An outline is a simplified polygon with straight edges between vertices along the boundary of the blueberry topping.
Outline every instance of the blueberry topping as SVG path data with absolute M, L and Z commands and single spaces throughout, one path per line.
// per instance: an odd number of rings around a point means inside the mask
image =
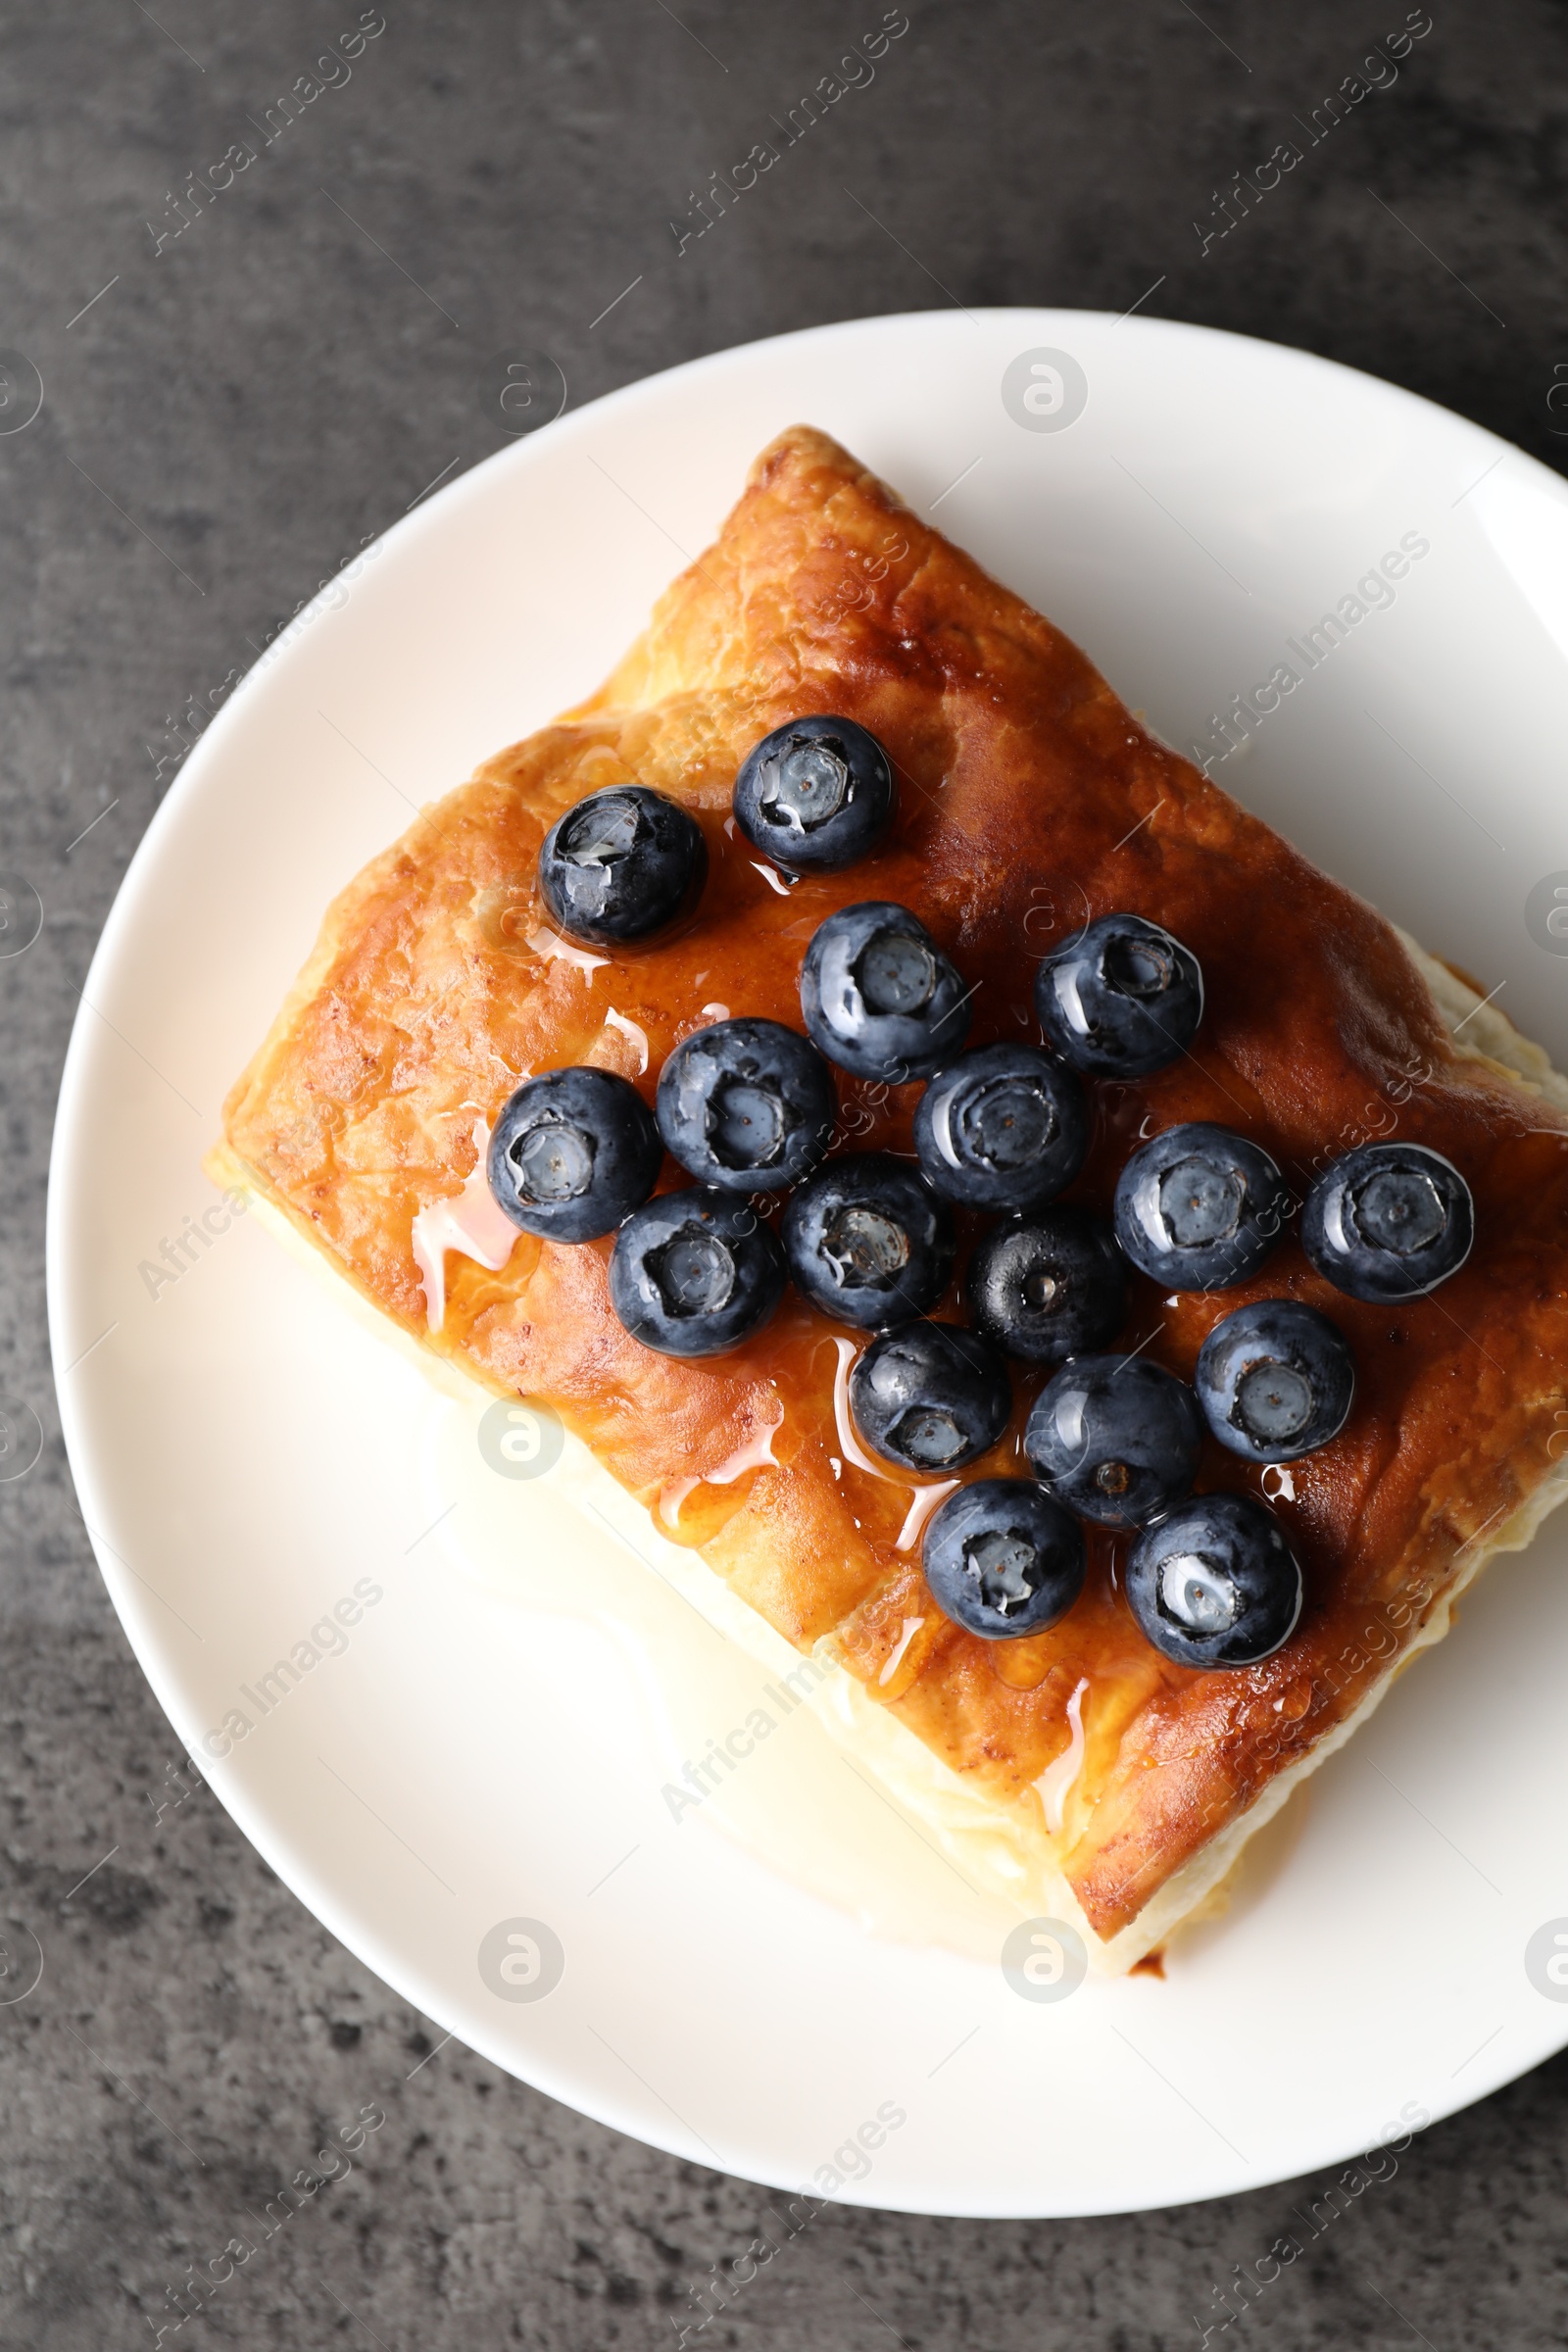
M 737 1346 L 760 1328 L 777 1306 L 787 1281 L 783 1253 L 775 1237 L 746 1201 L 712 1188 L 695 1187 L 656 1197 L 626 1220 L 617 1234 L 610 1264 L 610 1300 L 623 1327 L 648 1348 L 675 1357 L 705 1357 Z
M 1003 1359 L 984 1338 L 958 1326 L 917 1320 L 873 1340 L 856 1360 L 849 1378 L 849 1399 L 855 1426 L 867 1446 L 886 1459 L 918 1474 L 944 1476 L 962 1467 L 996 1445 L 1006 1426 L 1012 1405 L 1008 1376 Z
M 814 1304 L 839 1321 L 869 1329 L 902 1323 L 933 1306 L 948 1287 L 956 1242 L 951 1213 L 908 1165 L 884 1154 L 849 1154 L 829 1161 L 796 1190 L 784 1214 L 782 1236 L 790 1270 L 799 1288 Z
M 950 1620 L 985 1640 L 1007 1640 L 1044 1631 L 1064 1616 L 1080 1595 L 1086 1573 L 1086 1547 L 1079 1523 L 1040 1485 L 1020 1478 L 996 1478 L 964 1485 L 942 1504 L 927 1525 L 922 1544 L 922 1566 L 934 1599 Z
M 1332 1322 L 1314 1308 L 1290 1299 L 1268 1299 L 1239 1308 L 1214 1328 L 1200 1349 L 1194 1381 L 1200 1404 L 1214 1436 L 1232 1451 L 1258 1462 L 1289 1462 L 1325 1445 L 1345 1426 L 1355 1391 L 1355 1367 L 1349 1346 Z
M 1064 1502 L 1086 1519 L 1124 1529 L 1145 1524 L 1189 1494 L 1199 1459 L 1204 1423 L 1192 1390 L 1168 1371 L 1143 1358 L 1089 1354 L 1070 1361 L 1048 1382 L 1031 1410 L 1025 1434 L 1025 1451 L 1034 1470 Z
M 895 814 L 897 792 L 892 766 L 881 744 L 863 728 L 845 718 L 812 714 L 776 729 L 753 748 L 738 772 L 732 801 L 736 822 L 749 841 L 787 872 L 834 871 L 870 853 Z
M 1157 1283 L 1181 1292 L 1230 1288 L 1254 1273 L 1278 1244 L 1281 1214 L 1289 1199 L 1279 1168 L 1258 1146 L 1219 1126 L 1197 1122 L 1172 1127 L 1145 1144 L 1126 1163 L 1115 1189 L 1114 1216 L 1117 1241 L 1134 1264 Z
M 1137 1538 L 1124 1574 L 1128 1600 L 1143 1634 L 1161 1654 L 1179 1664 L 1200 1668 L 1251 1666 L 1270 1656 L 1291 1637 L 1299 1616 L 1303 1593 L 1301 1569 L 1276 1517 L 1259 1501 L 1247 1494 L 1219 1493 L 1194 1496 Z
M 1011 1356 L 1031 1363 L 1057 1364 L 1069 1356 L 1103 1348 L 1116 1336 L 1125 1315 L 1127 1265 L 1106 1224 L 1074 1207 L 1054 1207 L 1026 1222 L 997 1227 L 979 1241 L 970 1258 L 965 1279 L 966 1301 L 974 1324 Z
M 946 1065 L 928 1086 L 916 1109 L 913 1133 L 922 1170 L 937 1191 L 958 1203 L 990 1212 L 1022 1212 L 1042 1207 L 1077 1176 L 1088 1149 L 1089 1125 L 1083 1091 L 1073 1074 L 1052 1056 L 1026 1044 L 997 1044 L 967 1053 Z
M 1150 1074 L 1175 1060 L 1190 1045 L 1201 1018 L 1204 1004 L 1201 970 L 1191 951 L 1161 927 L 1134 914 L 1114 913 L 1100 919 L 1043 960 L 1036 981 L 1037 1011 L 1053 1047 L 1077 1068 L 1098 1074 L 1130 1077 Z
M 844 907 L 821 923 L 808 949 L 801 979 L 801 999 L 806 1025 L 813 1042 L 829 1059 L 858 1076 L 897 1084 L 928 1075 L 961 1049 L 969 1021 L 969 993 L 959 975 L 913 913 L 897 904 L 873 902 Z
M 811 1045 L 796 1032 L 766 1019 L 743 1017 L 720 1021 L 688 1037 L 666 1060 L 658 1085 L 657 1116 L 666 1150 L 692 1174 L 706 1183 L 733 1192 L 772 1191 L 794 1184 L 816 1163 L 827 1147 L 837 1107 L 832 1073 Z
M 1426 1294 L 1453 1274 L 1468 1257 L 1474 1235 L 1474 1205 L 1466 1181 L 1446 1158 L 1419 1145 L 1391 1143 L 1362 1146 L 1334 1162 L 1310 1189 L 1302 1216 L 1301 1245 L 1318 1271 L 1341 1291 L 1365 1302 L 1392 1303 Z
M 653 1114 L 632 1086 L 618 1075 L 582 1065 L 524 1080 L 507 1102 L 495 1124 L 488 1149 L 487 1174 L 491 1192 L 506 1215 L 523 1230 L 561 1242 L 579 1243 L 609 1233 L 651 1195 L 662 1162 L 662 1149 Z
M 548 831 L 539 856 L 539 887 L 550 914 L 566 934 L 598 945 L 639 942 L 667 927 L 696 905 L 708 876 L 708 851 L 702 829 L 689 813 L 670 799 L 645 786 L 612 786 L 592 794 L 567 810 Z

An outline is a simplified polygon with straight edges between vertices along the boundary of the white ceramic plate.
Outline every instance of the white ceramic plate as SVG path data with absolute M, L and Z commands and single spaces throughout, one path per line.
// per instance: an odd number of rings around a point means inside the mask
M 1560 862 L 1568 603 L 1568 493 L 1553 475 L 1486 433 L 1405 394 L 1299 353 L 1157 320 L 1027 311 L 895 317 L 817 330 L 709 358 L 611 397 L 508 449 L 421 507 L 254 672 L 192 754 L 134 859 L 96 955 L 65 1075 L 52 1173 L 48 1277 L 64 1428 L 106 1583 L 162 1705 L 241 1827 L 315 1914 L 436 2024 L 564 2101 L 665 2149 L 789 2189 L 811 2184 L 868 2204 L 971 2215 L 1065 2215 L 1180 2202 L 1308 2171 L 1490 2091 L 1568 2039 L 1568 2013 L 1526 1979 L 1526 1939 L 1568 1907 L 1565 1528 L 1492 1569 L 1451 1640 L 1404 1680 L 1251 1872 L 1228 1919 L 1177 1942 L 1168 1972 L 1040 2006 L 1014 1996 L 997 1961 L 1005 1927 L 842 1759 L 812 1713 L 764 1698 L 767 1669 L 722 1642 L 632 1551 L 667 1568 L 640 1513 L 596 1497 L 570 1460 L 533 1482 L 496 1475 L 477 1445 L 478 1406 L 447 1398 L 258 1226 L 241 1219 L 161 1286 L 140 1270 L 215 1199 L 198 1168 L 224 1092 L 270 1020 L 333 893 L 429 799 L 598 682 L 674 570 L 713 532 L 761 444 L 798 418 L 825 426 L 1081 642 L 1131 704 L 1184 752 L 1276 664 L 1402 540 L 1428 549 L 1216 773 L 1251 807 L 1432 947 L 1484 976 L 1519 1024 L 1568 1061 L 1568 965 L 1526 932 L 1527 894 Z M 760 1704 L 777 1727 L 705 1806 L 672 1820 L 663 1786 Z M 544 1998 L 500 1998 L 492 1948 L 520 1918 L 559 1937 L 565 1973 Z M 320 1654 L 266 1714 L 241 1691 L 304 1642 Z M 337 1644 L 331 1607 L 367 1578 L 379 1592 Z M 255 1722 L 220 1760 L 201 1741 L 234 1708 Z

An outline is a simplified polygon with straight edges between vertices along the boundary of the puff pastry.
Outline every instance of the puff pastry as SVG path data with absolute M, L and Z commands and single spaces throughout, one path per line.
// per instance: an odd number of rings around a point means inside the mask
M 1030 1912 L 1071 1917 L 1109 1967 L 1126 1967 L 1204 1898 L 1287 1791 L 1352 1731 L 1492 1551 L 1519 1545 L 1564 1491 L 1555 1458 L 1568 1354 L 1568 1084 L 1487 1004 L 1142 727 L 1079 651 L 819 432 L 796 427 L 765 450 L 714 545 L 675 582 L 604 688 L 436 803 L 331 906 L 314 955 L 227 1103 L 214 1168 L 270 1204 L 386 1317 L 494 1392 L 545 1400 L 745 1605 L 797 1646 L 840 1662 L 850 1731 L 899 1794 Z M 1355 1348 L 1361 1388 L 1345 1433 L 1287 1472 L 1255 1469 L 1211 1446 L 1199 1484 L 1266 1494 L 1305 1565 L 1308 1600 L 1294 1638 L 1256 1668 L 1205 1673 L 1168 1663 L 1138 1633 L 1118 1589 L 1118 1539 L 1095 1530 L 1083 1600 L 1049 1633 L 987 1643 L 942 1617 L 922 1584 L 917 1536 L 935 1494 L 859 1451 L 843 1410 L 846 1365 L 858 1344 L 797 1297 L 743 1349 L 708 1362 L 655 1356 L 624 1333 L 607 1303 L 609 1241 L 570 1248 L 484 1231 L 482 1139 L 521 1075 L 581 1061 L 616 1070 L 651 1095 L 664 1056 L 703 1022 L 745 1011 L 799 1026 L 798 972 L 811 931 L 834 907 L 868 896 L 909 905 L 977 988 L 971 1042 L 1034 1036 L 1032 960 L 1093 913 L 1131 908 L 1170 927 L 1201 960 L 1209 1007 L 1193 1053 L 1149 1079 L 1099 1087 L 1096 1144 L 1070 1197 L 1102 1208 L 1137 1137 L 1182 1120 L 1213 1120 L 1258 1139 L 1299 1191 L 1350 1145 L 1396 1133 L 1450 1156 L 1475 1194 L 1477 1247 L 1442 1292 L 1391 1310 L 1330 1292 L 1292 1240 L 1241 1290 L 1165 1298 L 1137 1277 L 1125 1337 L 1186 1379 L 1219 1317 L 1251 1298 L 1287 1294 L 1330 1310 Z M 582 953 L 551 932 L 533 881 L 548 825 L 590 789 L 636 779 L 677 799 L 706 828 L 712 869 L 698 920 L 672 943 L 632 954 Z M 853 716 L 890 748 L 902 784 L 898 826 L 863 865 L 786 886 L 726 821 L 737 764 L 760 735 L 811 710 Z M 869 1086 L 842 1078 L 839 1144 L 906 1152 L 917 1089 Z M 1037 1381 L 1016 1367 L 1014 1424 L 969 1476 L 1023 1470 L 1018 1439 Z

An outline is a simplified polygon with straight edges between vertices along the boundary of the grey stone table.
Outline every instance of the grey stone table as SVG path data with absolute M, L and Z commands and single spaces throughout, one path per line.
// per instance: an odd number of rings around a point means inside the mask
M 0 971 L 5 1172 L 0 1390 L 38 1415 L 44 1449 L 28 1475 L 0 1485 L 4 1822 L 0 1915 L 29 1922 L 48 1953 L 44 1984 L 0 2015 L 0 2342 L 34 2352 L 94 2352 L 172 2341 L 443 2352 L 507 2345 L 668 2345 L 695 2316 L 694 2294 L 763 2230 L 763 2192 L 624 2141 L 498 2074 L 398 2001 L 285 1893 L 180 1759 L 99 1587 L 60 1443 L 44 1326 L 43 1192 L 57 1076 L 93 943 L 130 853 L 215 698 L 317 582 L 427 490 L 502 445 L 480 391 L 492 354 L 542 346 L 582 400 L 689 356 L 818 320 L 960 301 L 1146 308 L 1309 347 L 1432 395 L 1556 463 L 1567 441 L 1568 202 L 1568 21 L 1544 0 L 1285 10 L 1250 0 L 908 1 L 909 24 L 711 236 L 701 196 L 884 19 L 880 0 L 749 8 L 734 0 L 479 0 L 465 6 L 80 0 L 5 12 L 0 179 L 0 507 L 5 522 L 0 865 L 39 893 L 42 934 Z M 1558 2061 L 1422 2137 L 1340 2207 L 1231 2336 L 1213 2292 L 1308 2210 L 1322 2180 L 1171 2212 L 1066 2225 L 956 2223 L 829 2211 L 691 2341 L 751 2347 L 1150 2347 L 1258 2336 L 1277 2346 L 1538 2346 L 1568 2343 L 1563 2210 L 1568 2062 Z M 342 2184 L 280 2230 L 181 2327 L 170 2291 L 314 2152 L 318 2121 L 365 2107 L 385 2117 Z M 1261 201 L 1236 186 L 1291 140 L 1304 159 Z M 1427 26 L 1395 69 L 1362 61 L 1407 23 Z M 1363 96 L 1325 108 L 1360 73 Z

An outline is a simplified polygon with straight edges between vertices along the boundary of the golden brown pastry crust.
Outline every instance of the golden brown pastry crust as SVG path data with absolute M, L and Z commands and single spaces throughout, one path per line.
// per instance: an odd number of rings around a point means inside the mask
M 1084 1682 L 1087 1746 L 1061 1865 L 1090 1924 L 1105 1937 L 1362 1702 L 1463 1570 L 1462 1554 L 1546 1475 L 1568 1361 L 1568 1115 L 1451 1043 L 1427 987 L 1390 926 L 1143 729 L 1078 651 L 818 432 L 795 428 L 764 452 L 715 545 L 673 584 L 605 689 L 437 803 L 334 902 L 311 963 L 224 1109 L 226 1143 L 256 1183 L 366 1296 L 417 1339 L 428 1335 L 410 1233 L 416 1211 L 470 1174 L 475 1115 L 491 1121 L 521 1074 L 587 1059 L 634 1077 L 648 1097 L 670 1048 L 721 1006 L 799 1024 L 797 974 L 809 934 L 833 906 L 875 896 L 911 905 L 978 988 L 971 1042 L 1033 1035 L 1032 958 L 1090 915 L 1129 907 L 1168 924 L 1202 959 L 1208 1009 L 1193 1054 L 1145 1082 L 1098 1087 L 1096 1146 L 1073 1197 L 1102 1207 L 1138 1135 L 1187 1119 L 1214 1119 L 1257 1138 L 1301 1193 L 1317 1168 L 1352 1144 L 1396 1133 L 1450 1155 L 1474 1190 L 1479 1237 L 1469 1264 L 1437 1294 L 1395 1310 L 1356 1304 L 1320 1282 L 1290 1236 L 1254 1282 L 1221 1296 L 1162 1299 L 1138 1280 L 1126 1339 L 1188 1378 L 1206 1331 L 1246 1299 L 1288 1293 L 1331 1311 L 1356 1348 L 1361 1387 L 1348 1431 L 1282 1480 L 1210 1447 L 1199 1483 L 1268 1492 L 1306 1564 L 1308 1602 L 1292 1642 L 1254 1670 L 1202 1674 L 1164 1662 L 1139 1636 L 1117 1589 L 1118 1544 L 1096 1533 L 1083 1601 L 1049 1634 L 991 1645 L 959 1632 L 930 1602 L 907 1525 L 912 1482 L 866 1474 L 845 1456 L 832 1396 L 844 1334 L 794 1297 L 751 1346 L 709 1365 L 657 1357 L 625 1335 L 607 1304 L 608 1243 L 567 1250 L 522 1237 L 501 1273 L 449 1256 L 446 1323 L 430 1342 L 491 1387 L 548 1399 L 613 1474 L 792 1642 L 823 1642 L 955 1771 L 1004 1803 L 1038 1804 L 1032 1786 L 1068 1743 L 1067 1702 Z M 696 924 L 671 945 L 595 964 L 552 955 L 533 868 L 548 823 L 586 791 L 633 777 L 684 801 L 705 823 L 713 870 Z M 870 726 L 897 760 L 903 810 L 889 847 L 850 872 L 781 888 L 725 826 L 736 764 L 760 735 L 802 711 L 829 710 Z M 906 1149 L 916 1094 L 843 1081 L 840 1144 Z M 1013 1428 L 968 1477 L 1012 1469 L 1037 1379 L 1019 1372 Z M 782 1413 L 767 1464 L 683 1493 L 692 1476 L 760 1446 Z

